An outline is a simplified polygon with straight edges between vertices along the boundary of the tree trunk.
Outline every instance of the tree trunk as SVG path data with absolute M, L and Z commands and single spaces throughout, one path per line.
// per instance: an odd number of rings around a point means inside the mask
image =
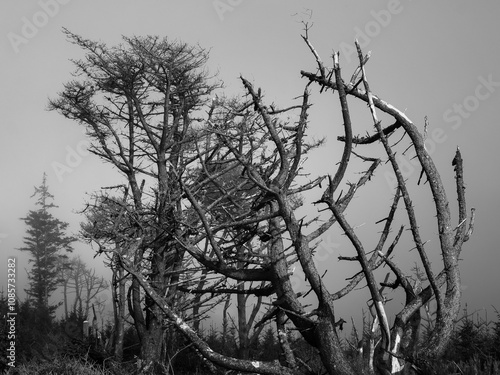
M 68 308 L 67 289 L 67 281 L 66 278 L 63 284 L 63 296 L 64 300 L 63 300 L 65 316 L 65 320 L 67 321 L 69 316 L 68 312 Z
M 238 334 L 239 342 L 238 353 L 238 357 L 242 359 L 250 359 L 250 346 L 249 332 L 250 328 L 247 319 L 247 305 L 246 307 L 247 300 L 247 296 L 242 293 L 237 295 L 237 303 L 238 325 Z M 245 286 L 243 281 L 239 281 L 236 289 L 243 292 L 245 290 Z M 238 257 L 243 259 L 244 251 L 244 247 L 240 246 L 237 251 Z M 244 265 L 242 261 L 238 261 L 238 267 L 243 267 Z
M 147 328 L 144 333 L 141 343 L 141 355 L 142 365 L 140 370 L 140 374 L 155 374 L 158 367 L 164 363 L 163 352 L 164 354 L 163 333 L 162 323 L 156 318 L 155 313 L 162 317 L 162 313 L 158 306 L 152 306 L 147 310 L 151 311 L 147 315 Z
M 334 315 L 331 306 L 325 305 L 320 308 L 318 315 L 318 324 L 314 331 L 314 335 L 317 341 L 319 351 L 323 364 L 327 370 L 328 374 L 337 375 L 354 375 L 356 374 L 351 365 L 346 359 L 340 340 L 337 333 L 335 323 L 331 319 Z
M 292 349 L 289 342 L 286 328 L 285 324 L 286 324 L 285 314 L 282 310 L 278 310 L 276 317 L 276 321 L 277 331 L 278 338 L 283 355 L 286 364 L 288 368 L 294 369 L 298 368 L 296 359 Z
M 228 310 L 230 306 L 231 296 L 232 295 L 228 294 L 225 299 L 223 310 L 222 332 L 222 354 L 227 355 L 228 353 L 228 341 L 229 331 L 228 326 L 229 328 Z
M 249 328 L 247 323 L 246 306 L 246 296 L 243 294 L 238 294 L 237 297 L 238 328 L 239 345 L 238 352 L 238 357 L 241 359 L 250 359 L 249 336 Z M 243 290 L 244 288 L 243 282 L 238 283 L 238 290 Z
M 115 267 L 113 269 L 113 283 L 112 287 L 113 305 L 115 325 L 114 332 L 114 357 L 117 362 L 121 363 L 123 359 L 123 352 L 124 336 L 125 332 L 124 328 L 125 308 L 126 295 L 125 294 L 125 287 L 124 272 L 122 267 Z M 116 265 L 118 261 L 118 255 L 114 254 L 113 264 Z

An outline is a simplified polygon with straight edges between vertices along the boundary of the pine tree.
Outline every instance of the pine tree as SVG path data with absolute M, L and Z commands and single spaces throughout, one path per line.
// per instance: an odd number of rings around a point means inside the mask
M 22 219 L 28 227 L 27 234 L 24 238 L 24 246 L 18 250 L 29 252 L 31 256 L 29 262 L 33 264 L 32 269 L 28 271 L 29 287 L 26 291 L 31 301 L 32 305 L 38 312 L 39 323 L 50 323 L 58 304 L 50 305 L 49 299 L 60 283 L 58 275 L 59 268 L 66 263 L 67 256 L 63 253 L 72 251 L 71 243 L 76 239 L 65 234 L 68 224 L 53 217 L 49 210 L 56 207 L 51 201 L 55 198 L 49 192 L 45 172 L 42 183 L 39 187 L 35 187 L 35 192 L 31 197 L 37 197 L 36 205 L 40 207 L 34 211 L 29 211 L 28 215 Z
M 276 338 L 276 332 L 272 327 L 268 327 L 265 331 L 261 341 L 261 345 L 262 350 L 260 354 L 260 358 L 258 359 L 269 361 L 278 359 L 280 355 L 281 351 L 280 345 Z

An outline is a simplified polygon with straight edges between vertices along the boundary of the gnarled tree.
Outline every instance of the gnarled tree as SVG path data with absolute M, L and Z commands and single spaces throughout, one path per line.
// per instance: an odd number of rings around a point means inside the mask
M 142 341 L 144 358 L 151 363 L 162 359 L 152 344 L 159 342 L 160 317 L 165 318 L 190 340 L 199 353 L 211 363 L 235 370 L 266 374 L 305 374 L 310 370 L 297 359 L 287 343 L 284 323 L 286 318 L 312 347 L 316 347 L 326 371 L 331 374 L 355 374 L 357 370 L 344 350 L 339 333 L 344 320 L 336 315 L 335 306 L 356 288 L 366 284 L 374 314 L 373 330 L 379 329 L 381 340 L 374 340 L 367 366 L 369 371 L 394 374 L 406 372 L 414 365 L 424 366 L 426 360 L 441 355 L 448 341 L 459 310 L 460 294 L 459 257 L 462 246 L 472 233 L 474 214 L 468 219 L 464 195 L 463 164 L 459 149 L 453 158 L 458 202 L 458 219 L 453 222 L 443 182 L 424 144 L 425 138 L 406 114 L 371 93 L 365 68 L 368 57 L 359 52 L 360 64 L 349 82 L 342 78 L 339 53 L 333 54 L 333 67 L 326 67 L 309 40 L 306 29 L 304 40 L 317 62 L 316 72 L 300 72 L 307 82 L 299 103 L 283 110 L 266 101 L 261 91 L 241 76 L 246 98 L 239 100 L 216 99 L 206 104 L 200 99 L 212 89 L 195 71 L 201 64 L 187 64 L 184 45 L 171 46 L 157 39 L 126 39 L 133 53 L 120 48 L 112 50 L 70 34 L 73 40 L 89 52 L 87 60 L 76 64 L 94 85 L 72 82 L 51 106 L 68 117 L 85 123 L 96 142 L 92 151 L 114 164 L 125 175 L 132 198 L 120 211 L 131 224 L 115 232 L 115 238 L 122 236 L 124 248 L 105 249 L 116 254 L 120 265 L 133 276 L 131 308 Z M 285 355 L 281 363 L 232 358 L 214 352 L 186 322 L 182 299 L 189 294 L 212 296 L 226 293 L 271 297 L 272 306 L 259 323 L 275 318 Z M 316 85 L 324 95 L 338 94 L 343 123 L 342 134 L 343 153 L 340 162 L 332 160 L 326 175 L 310 176 L 305 166 L 307 154 L 323 142 L 309 140 L 310 91 Z M 440 268 L 432 265 L 412 196 L 415 189 L 403 177 L 395 155 L 395 145 L 388 141 L 398 133 L 409 136 L 408 152 L 414 152 L 427 184 L 434 204 L 438 242 L 442 261 Z M 366 242 L 346 216 L 355 195 L 371 187 L 384 160 L 389 163 L 397 178 L 391 201 L 378 224 L 375 246 Z M 343 256 L 340 260 L 358 263 L 358 270 L 345 285 L 326 283 L 315 261 L 315 251 L 324 234 L 335 226 L 339 227 L 353 248 L 353 256 Z M 349 102 L 350 97 L 367 103 L 374 124 L 372 136 L 355 136 Z M 430 339 L 419 345 L 417 338 L 420 321 L 420 309 L 433 298 L 436 302 L 436 321 Z M 408 248 L 416 248 L 419 265 L 425 272 L 426 285 L 418 285 L 397 261 L 406 254 Z M 405 299 L 391 326 L 384 290 L 404 289 Z M 295 267 L 300 268 L 314 298 L 314 308 L 310 310 L 292 279 Z M 353 154 L 368 166 L 354 182 L 348 182 Z M 372 156 L 361 156 L 353 147 L 367 144 L 380 146 Z M 393 282 L 380 276 L 380 268 L 385 265 L 391 269 Z M 145 321 L 140 304 L 141 288 L 147 296 Z M 380 111 L 395 121 L 392 125 L 384 125 L 377 115 Z M 141 173 L 153 192 L 148 195 L 138 182 Z M 398 218 L 396 212 L 401 201 L 406 217 Z M 311 217 L 306 205 L 322 210 Z M 195 124 L 192 115 L 195 111 L 202 119 Z M 394 237 L 390 229 L 402 223 Z M 104 92 L 99 105 L 95 101 L 96 95 Z M 410 236 L 405 236 L 403 224 L 408 227 Z M 206 115 L 198 111 L 204 104 Z
M 204 68 L 208 56 L 205 50 L 182 43 L 156 37 L 124 38 L 124 44 L 109 48 L 104 44 L 85 39 L 65 30 L 70 41 L 83 49 L 86 54 L 84 59 L 74 60 L 77 79 L 66 84 L 57 99 L 50 100 L 49 108 L 83 125 L 92 143 L 90 150 L 117 169 L 126 179 L 124 198 L 115 200 L 116 216 L 100 218 L 97 223 L 102 224 L 111 221 L 115 224 L 88 228 L 88 235 L 102 245 L 99 251 L 111 251 L 123 256 L 130 256 L 135 265 L 147 273 L 149 282 L 157 293 L 167 299 L 171 305 L 181 309 L 186 307 L 177 289 L 189 275 L 185 271 L 185 251 L 174 238 L 182 235 L 183 199 L 178 177 L 196 157 L 192 140 L 197 136 L 198 112 L 218 83 L 213 83 Z M 137 280 L 133 280 L 130 291 L 129 306 L 141 343 L 143 366 L 146 372 L 164 362 L 169 340 L 165 338 L 166 330 L 161 309 L 146 295 L 144 306 L 142 292 Z

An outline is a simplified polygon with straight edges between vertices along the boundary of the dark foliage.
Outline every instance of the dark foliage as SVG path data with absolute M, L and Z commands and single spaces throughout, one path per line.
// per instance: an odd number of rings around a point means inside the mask
M 492 374 L 497 373 L 500 363 L 500 353 L 498 347 L 500 340 L 499 334 L 500 320 L 498 315 L 496 322 L 489 321 L 486 317 L 480 317 L 479 313 L 468 314 L 466 307 L 463 316 L 454 332 L 453 339 L 447 351 L 443 362 L 452 367 L 455 367 L 455 372 L 464 373 Z
M 126 331 L 123 364 L 115 364 L 107 353 L 92 340 L 84 340 L 82 336 L 82 320 L 72 314 L 69 319 L 55 322 L 48 327 L 37 325 L 34 317 L 38 312 L 25 301 L 17 305 L 19 323 L 16 334 L 17 366 L 26 366 L 26 374 L 35 374 L 40 372 L 30 372 L 30 368 L 47 368 L 48 373 L 70 373 L 65 371 L 79 369 L 77 373 L 100 374 L 109 374 L 130 373 L 135 368 L 140 349 L 139 341 L 134 327 L 130 326 Z M 500 315 L 496 315 L 496 321 L 488 321 L 477 314 L 469 314 L 465 312 L 454 332 L 452 341 L 443 360 L 421 364 L 418 373 L 427 374 L 470 374 L 489 375 L 498 374 L 500 370 L 500 357 L 498 347 L 500 339 Z M 193 346 L 182 340 L 177 340 L 175 361 L 170 362 L 170 371 L 176 374 L 193 374 L 208 373 L 207 367 Z M 259 342 L 251 350 L 253 360 L 282 360 L 280 347 L 273 329 L 270 327 L 262 332 Z M 301 337 L 290 337 L 293 351 L 304 367 L 308 366 L 312 373 L 320 374 L 324 372 L 316 349 L 311 348 Z M 206 335 L 206 339 L 213 349 L 232 356 L 237 355 L 237 342 L 234 330 L 229 332 L 224 340 L 223 336 L 212 327 Z M 4 320 L 1 325 L 1 336 L 0 349 L 6 348 L 7 342 L 5 331 L 6 323 L 7 299 L 0 293 L 0 312 Z M 4 360 L 0 364 L 2 370 L 8 369 Z
M 64 252 L 72 251 L 71 243 L 76 239 L 65 235 L 68 224 L 57 219 L 48 211 L 56 206 L 51 202 L 54 198 L 49 192 L 45 173 L 42 184 L 35 188 L 35 192 L 32 197 L 36 195 L 37 199 L 36 205 L 40 207 L 36 211 L 31 210 L 26 217 L 21 219 L 27 224 L 27 234 L 24 238 L 24 246 L 19 249 L 30 254 L 29 262 L 32 266 L 28 273 L 29 287 L 26 291 L 29 297 L 29 302 L 38 310 L 37 314 L 31 317 L 38 325 L 49 328 L 55 312 L 59 304 L 51 305 L 49 299 L 60 283 L 59 270 L 66 265 L 67 256 Z

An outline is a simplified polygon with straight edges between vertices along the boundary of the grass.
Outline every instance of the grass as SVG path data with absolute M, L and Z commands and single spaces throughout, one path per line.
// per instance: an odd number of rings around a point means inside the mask
M 37 362 L 33 361 L 15 368 L 10 368 L 7 374 L 10 375 L 74 375 L 76 374 L 81 375 L 113 375 L 113 373 L 107 370 L 100 368 L 94 364 L 73 358 L 63 358 L 57 358 L 52 361 Z

